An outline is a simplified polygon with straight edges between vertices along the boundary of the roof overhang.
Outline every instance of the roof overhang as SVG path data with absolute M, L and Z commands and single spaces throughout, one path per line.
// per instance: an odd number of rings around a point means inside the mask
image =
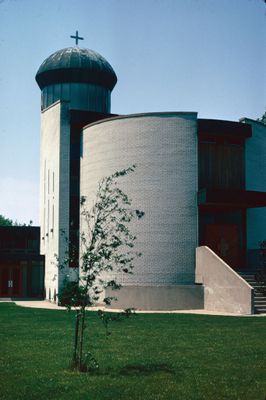
M 230 208 L 241 209 L 262 207 L 266 207 L 266 192 L 252 191 L 241 190 L 215 189 L 201 189 L 198 193 L 198 205 L 201 209 L 214 207 L 223 208 Z
M 239 122 L 235 122 L 223 120 L 207 119 L 198 119 L 198 133 L 200 137 L 208 136 L 225 137 L 232 137 L 241 139 L 245 139 L 252 136 L 252 129 L 251 125 Z

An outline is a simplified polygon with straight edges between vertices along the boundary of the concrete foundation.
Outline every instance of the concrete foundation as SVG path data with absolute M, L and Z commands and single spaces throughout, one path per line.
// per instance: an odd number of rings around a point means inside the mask
M 119 309 L 134 308 L 138 310 L 165 310 L 196 309 L 204 309 L 204 302 L 203 287 L 200 285 L 173 285 L 171 286 L 123 286 L 119 291 L 106 290 L 106 296 L 115 296 L 118 300 L 113 302 L 109 308 L 117 308 Z

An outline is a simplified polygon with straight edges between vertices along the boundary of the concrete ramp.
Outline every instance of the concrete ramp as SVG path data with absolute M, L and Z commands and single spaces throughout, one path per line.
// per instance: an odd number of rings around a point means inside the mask
M 254 288 L 247 282 L 235 271 L 207 246 L 201 246 L 196 249 L 196 274 L 195 279 L 196 283 L 204 285 L 204 307 L 206 310 L 232 313 L 246 315 L 254 314 L 253 298 L 254 300 Z

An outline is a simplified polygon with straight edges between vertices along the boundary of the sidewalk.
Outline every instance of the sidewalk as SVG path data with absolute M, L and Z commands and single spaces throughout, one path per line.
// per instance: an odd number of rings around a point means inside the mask
M 141 310 L 135 310 L 136 313 L 142 314 L 154 314 L 158 313 L 163 314 L 194 314 L 209 315 L 224 316 L 247 317 L 257 317 L 266 316 L 266 314 L 242 315 L 230 313 L 214 311 L 210 311 L 202 309 L 195 309 L 193 310 L 171 310 L 167 311 L 161 310 L 149 310 L 145 311 Z M 23 307 L 35 308 L 55 310 L 66 310 L 66 308 L 45 300 L 18 300 L 6 299 L 4 300 L 0 300 L 0 302 L 6 301 L 13 302 L 17 305 Z M 121 312 L 124 310 L 118 309 L 112 309 L 104 307 L 98 306 L 100 307 L 90 307 L 89 310 L 92 311 L 97 311 L 100 309 L 104 311 L 113 312 Z

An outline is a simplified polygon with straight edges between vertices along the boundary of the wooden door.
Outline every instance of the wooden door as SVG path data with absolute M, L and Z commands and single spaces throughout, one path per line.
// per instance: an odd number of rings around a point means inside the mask
M 9 297 L 9 268 L 5 266 L 0 268 L 0 296 L 3 297 Z
M 238 268 L 240 261 L 240 242 L 239 229 L 237 225 L 233 224 L 207 224 L 205 231 L 205 238 L 204 243 L 209 247 L 230 266 L 233 268 Z
M 0 297 L 18 297 L 22 296 L 22 287 L 21 270 L 19 265 L 13 264 L 7 264 L 3 266 L 0 266 Z
M 17 265 L 18 266 L 13 266 L 11 275 L 12 287 L 11 286 L 12 295 L 10 296 L 19 297 L 22 295 L 21 274 L 21 270 L 19 266 Z

